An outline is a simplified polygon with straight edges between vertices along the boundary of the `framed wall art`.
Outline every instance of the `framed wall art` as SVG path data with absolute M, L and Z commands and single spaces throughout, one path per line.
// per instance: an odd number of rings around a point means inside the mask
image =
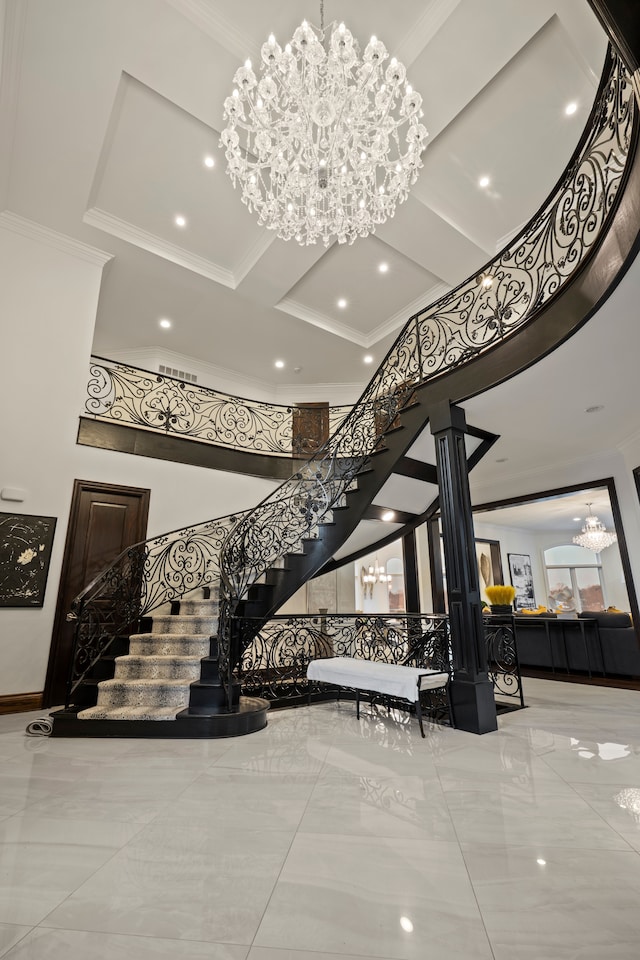
M 10 513 L 0 513 L 0 607 L 43 607 L 56 522 L 58 518 Z
M 503 583 L 503 575 L 500 545 L 498 540 L 481 540 L 475 539 L 480 591 L 480 598 L 490 605 L 489 599 L 485 591 L 487 586 Z
M 511 582 L 516 591 L 514 602 L 514 609 L 535 609 L 537 605 L 535 599 L 531 560 L 530 555 L 508 553 L 508 559 Z

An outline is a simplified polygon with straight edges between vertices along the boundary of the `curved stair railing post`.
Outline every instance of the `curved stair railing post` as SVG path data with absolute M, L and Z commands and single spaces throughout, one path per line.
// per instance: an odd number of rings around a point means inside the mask
M 321 526 L 364 470 L 411 399 L 422 395 L 426 386 L 504 343 L 543 312 L 588 261 L 604 236 L 622 183 L 636 125 L 634 91 L 621 59 L 610 51 L 590 117 L 574 155 L 553 193 L 517 237 L 476 275 L 409 320 L 356 404 L 329 440 L 295 474 L 239 520 L 223 543 L 220 560 L 221 590 L 225 614 L 220 641 L 230 683 L 241 654 L 230 634 L 231 623 L 250 586 L 286 555 L 300 550 L 306 539 L 322 539 Z M 280 603 L 300 585 L 292 576 L 286 592 L 280 591 Z M 329 559 L 317 554 L 316 571 Z

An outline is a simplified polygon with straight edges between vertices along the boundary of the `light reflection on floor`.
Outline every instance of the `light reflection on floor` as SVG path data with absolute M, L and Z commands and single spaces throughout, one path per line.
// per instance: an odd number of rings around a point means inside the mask
M 84 740 L 27 738 L 23 732 L 30 715 L 0 717 L 0 956 L 9 960 L 147 960 L 177 956 L 185 960 L 325 960 L 338 957 L 528 960 L 637 960 L 640 930 L 640 692 L 525 679 L 526 710 L 499 717 L 499 732 L 481 737 L 431 725 L 421 741 L 416 720 L 363 710 L 358 723 L 352 703 L 329 704 L 272 713 L 267 729 L 250 737 L 221 741 Z

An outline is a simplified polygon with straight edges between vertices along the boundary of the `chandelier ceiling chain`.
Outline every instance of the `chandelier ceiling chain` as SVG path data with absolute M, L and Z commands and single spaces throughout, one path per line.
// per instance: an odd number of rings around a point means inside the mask
M 233 93 L 224 102 L 225 127 L 220 137 L 227 158 L 227 171 L 249 209 L 258 213 L 258 223 L 276 231 L 279 237 L 310 245 L 320 239 L 327 245 L 336 238 L 341 244 L 369 234 L 395 212 L 396 205 L 405 200 L 422 164 L 421 156 L 428 134 L 422 122 L 422 99 L 406 81 L 406 68 L 394 57 L 384 66 L 389 55 L 384 44 L 373 35 L 361 56 L 358 43 L 343 23 L 324 26 L 324 0 L 320 2 L 320 30 L 303 21 L 283 50 L 272 33 L 261 49 L 260 78 L 255 74 L 250 59 L 235 72 Z
M 585 523 L 582 529 L 582 533 L 572 538 L 573 542 L 578 545 L 595 553 L 599 553 L 604 549 L 612 545 L 617 539 L 617 535 L 607 531 L 605 526 L 597 517 L 593 515 L 591 509 L 592 503 L 587 503 L 589 510 L 589 514 L 585 519 Z

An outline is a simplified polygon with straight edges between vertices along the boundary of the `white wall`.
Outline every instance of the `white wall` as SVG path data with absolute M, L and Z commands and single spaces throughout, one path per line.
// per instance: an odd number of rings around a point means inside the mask
M 178 527 L 253 506 L 274 487 L 274 482 L 75 445 L 79 413 L 82 408 L 102 269 L 99 257 L 65 243 L 65 238 L 42 231 L 42 240 L 15 232 L 0 221 L 0 340 L 3 363 L 0 379 L 0 488 L 17 487 L 26 490 L 24 503 L 0 502 L 0 511 L 52 516 L 58 518 L 43 609 L 0 609 L 0 695 L 41 691 L 44 684 L 74 478 L 151 488 L 148 536 L 153 536 Z
M 530 555 L 531 559 L 535 599 L 538 604 L 546 604 L 546 598 L 547 594 L 543 563 L 540 554 L 539 545 L 536 536 L 526 529 L 511 527 L 506 527 L 483 521 L 479 521 L 474 518 L 474 530 L 476 539 L 499 541 L 503 574 L 502 581 L 505 585 L 511 583 L 508 557 L 509 553 Z

